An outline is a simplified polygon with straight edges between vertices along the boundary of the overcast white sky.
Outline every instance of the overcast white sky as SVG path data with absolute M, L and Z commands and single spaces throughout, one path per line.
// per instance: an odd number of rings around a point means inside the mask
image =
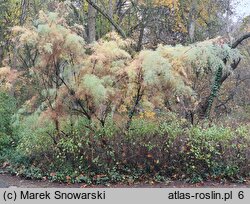
M 236 8 L 235 6 L 236 10 L 235 10 L 236 12 L 236 17 L 244 17 L 250 15 L 250 0 L 234 0 L 235 4 Z

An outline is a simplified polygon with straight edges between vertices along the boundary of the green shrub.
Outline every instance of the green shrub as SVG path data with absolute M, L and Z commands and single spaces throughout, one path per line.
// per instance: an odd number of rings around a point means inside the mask
M 13 170 L 30 178 L 41 178 L 41 176 L 45 176 L 49 179 L 65 182 L 79 182 L 94 183 L 98 184 L 102 183 L 127 181 L 131 182 L 149 178 L 154 178 L 157 180 L 163 180 L 168 178 L 177 179 L 184 179 L 191 182 L 197 182 L 208 179 L 223 179 L 242 180 L 242 178 L 249 176 L 249 164 L 250 146 L 249 127 L 240 127 L 234 130 L 228 127 L 212 125 L 211 127 L 202 127 L 198 126 L 188 127 L 185 120 L 178 120 L 175 116 L 163 115 L 155 120 L 135 117 L 128 131 L 122 129 L 113 121 L 109 118 L 104 128 L 95 124 L 89 124 L 89 121 L 78 117 L 62 119 L 60 123 L 60 133 L 56 133 L 54 125 L 51 121 L 44 121 L 41 124 L 38 120 L 38 115 L 31 115 L 24 120 L 19 126 L 19 134 L 20 138 L 19 142 L 11 161 Z M 56 135 L 56 143 L 52 140 L 51 135 Z
M 15 102 L 14 98 L 10 96 L 6 93 L 2 92 L 0 92 L 0 133 L 4 133 L 8 135 L 11 135 L 12 133 L 11 123 L 12 121 L 12 115 L 14 114 L 15 108 Z
M 0 92 L 0 164 L 1 164 L 6 161 L 6 159 L 7 155 L 11 154 L 11 151 L 14 145 L 15 145 L 15 141 L 13 136 L 12 121 L 12 117 L 16 109 L 15 102 L 14 98 L 7 94 L 8 93 Z
M 33 114 L 33 115 L 26 117 L 19 126 L 17 131 L 16 134 L 18 134 L 20 139 L 17 147 L 17 151 L 22 155 L 25 155 L 31 157 L 42 154 L 42 153 L 47 152 L 53 151 L 53 138 L 55 134 L 55 129 L 54 125 L 51 121 L 47 119 L 41 122 L 37 114 Z

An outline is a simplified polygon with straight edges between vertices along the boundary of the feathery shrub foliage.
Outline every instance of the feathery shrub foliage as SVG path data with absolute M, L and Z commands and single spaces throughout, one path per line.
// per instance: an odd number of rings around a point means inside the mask
M 19 49 L 25 56 L 25 48 L 29 47 L 29 53 L 35 53 L 36 55 L 33 66 L 29 66 L 29 72 L 34 75 L 35 80 L 43 89 L 43 100 L 48 103 L 46 112 L 57 124 L 59 121 L 59 115 L 76 114 L 87 118 L 91 121 L 99 121 L 103 126 L 109 114 L 113 117 L 123 118 L 123 122 L 128 128 L 133 117 L 140 111 L 155 111 L 156 109 L 163 110 L 168 102 L 182 96 L 190 99 L 192 106 L 199 101 L 196 91 L 191 84 L 197 77 L 199 82 L 205 77 L 215 75 L 221 68 L 224 73 L 230 71 L 230 63 L 237 60 L 240 56 L 237 50 L 228 48 L 230 47 L 223 43 L 220 38 L 206 41 L 187 46 L 160 46 L 155 50 L 145 50 L 135 56 L 131 56 L 129 47 L 134 43 L 130 40 L 122 40 L 116 33 L 111 33 L 98 42 L 89 47 L 87 52 L 84 44 L 84 40 L 74 32 L 74 27 L 69 26 L 62 13 L 58 9 L 56 12 L 46 14 L 41 11 L 35 26 L 29 28 L 15 27 L 13 30 L 16 35 L 16 40 L 19 45 Z M 217 93 L 213 87 L 219 87 L 218 84 L 213 84 L 213 79 L 211 79 L 211 90 Z M 228 63 L 224 63 L 225 58 Z
M 178 105 L 179 98 L 184 98 L 189 106 L 195 106 L 200 100 L 197 90 L 198 85 L 202 80 L 206 79 L 216 95 L 218 91 L 218 84 L 214 84 L 222 74 L 231 71 L 229 64 L 239 59 L 240 55 L 237 50 L 233 50 L 219 39 L 210 40 L 186 46 L 165 46 L 159 45 L 156 50 L 144 50 L 139 53 L 132 53 L 133 41 L 129 39 L 124 40 L 115 33 L 108 34 L 101 40 L 90 45 L 86 45 L 82 37 L 77 34 L 78 25 L 70 26 L 67 21 L 67 11 L 60 6 L 55 12 L 48 13 L 40 12 L 38 20 L 31 26 L 13 28 L 14 41 L 17 47 L 18 56 L 15 69 L 9 68 L 0 68 L 0 90 L 9 90 L 18 96 L 21 88 L 17 86 L 23 81 L 22 89 L 27 89 L 27 96 L 13 117 L 11 110 L 14 105 L 10 103 L 7 95 L 0 95 L 4 100 L 0 102 L 0 134 L 10 135 L 18 139 L 13 151 L 15 157 L 5 154 L 4 159 L 11 163 L 9 169 L 27 176 L 40 178 L 46 175 L 49 179 L 70 182 L 78 182 L 82 181 L 99 183 L 109 181 L 116 182 L 129 178 L 140 180 L 146 175 L 188 179 L 192 181 L 209 178 L 225 178 L 238 179 L 245 176 L 249 176 L 249 133 L 239 129 L 235 131 L 229 128 L 213 126 L 209 128 L 189 127 L 185 119 L 178 119 L 169 106 Z M 0 147 L 4 143 L 1 136 Z

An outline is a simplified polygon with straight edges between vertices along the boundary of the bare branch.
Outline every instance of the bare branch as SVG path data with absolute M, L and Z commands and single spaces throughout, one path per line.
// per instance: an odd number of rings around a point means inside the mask
M 108 14 L 100 7 L 95 3 L 94 2 L 90 0 L 86 0 L 89 4 L 90 5 L 94 8 L 106 18 L 114 27 L 120 35 L 124 38 L 126 38 L 126 34 L 125 33 L 119 25 L 113 20 L 111 16 L 108 15 L 110 14 Z
M 221 85 L 231 74 L 231 72 L 226 72 L 228 73 L 225 73 L 222 77 L 220 81 Z M 232 70 L 235 70 L 238 66 L 241 60 L 240 58 L 238 61 L 234 61 L 231 65 Z
M 250 32 L 248 33 L 247 33 L 243 35 L 234 42 L 232 43 L 231 48 L 233 49 L 237 48 L 238 45 L 243 41 L 248 38 L 250 38 Z

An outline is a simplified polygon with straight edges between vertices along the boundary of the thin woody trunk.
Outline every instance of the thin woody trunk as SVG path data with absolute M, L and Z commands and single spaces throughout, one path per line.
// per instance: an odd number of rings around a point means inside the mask
M 4 58 L 4 49 L 1 45 L 0 48 L 0 68 L 2 66 L 2 62 Z
M 27 16 L 27 7 L 28 9 L 29 1 L 27 0 L 22 0 L 21 3 L 21 9 L 20 24 L 22 26 L 24 24 Z
M 113 19 L 113 1 L 111 0 L 109 0 L 109 14 L 112 19 Z M 114 27 L 111 23 L 111 31 L 114 31 Z
M 129 130 L 131 123 L 135 113 L 136 113 L 136 110 L 142 98 L 143 94 L 144 90 L 143 92 L 143 86 L 142 88 L 141 82 L 143 78 L 142 74 L 142 70 L 140 70 L 138 74 L 138 78 L 137 85 L 138 83 L 137 92 L 134 98 L 134 103 L 132 108 L 131 106 L 131 108 L 128 115 L 128 119 L 126 127 L 127 130 Z
M 141 51 L 142 48 L 142 44 L 144 35 L 144 31 L 145 29 L 143 24 L 142 23 L 140 30 L 139 38 L 138 41 L 136 50 L 137 52 Z
M 88 42 L 91 43 L 95 41 L 96 41 L 96 11 L 94 7 L 90 4 L 89 3 L 88 10 Z
M 232 73 L 228 72 L 223 74 L 222 72 L 222 68 L 220 67 L 219 67 L 216 73 L 215 80 L 210 92 L 210 93 L 199 105 L 197 110 L 200 118 L 207 118 L 210 116 L 211 108 L 213 104 L 215 98 L 216 98 L 221 86 L 224 82 L 230 75 Z M 245 40 L 249 38 L 250 38 L 250 33 L 246 33 L 232 43 L 231 47 L 232 49 L 236 49 L 238 45 L 239 45 Z M 230 65 L 232 70 L 235 70 L 238 66 L 241 60 L 240 58 L 236 61 L 235 61 Z M 226 66 L 227 62 L 227 59 L 224 59 L 224 63 Z
M 195 1 L 193 1 L 191 7 L 189 14 L 189 22 L 188 29 L 189 39 L 192 44 L 194 41 L 195 35 L 194 37 L 195 31 L 195 25 L 196 27 L 195 23 L 196 25 L 195 18 L 196 10 L 197 4 L 196 6 L 197 2 Z

